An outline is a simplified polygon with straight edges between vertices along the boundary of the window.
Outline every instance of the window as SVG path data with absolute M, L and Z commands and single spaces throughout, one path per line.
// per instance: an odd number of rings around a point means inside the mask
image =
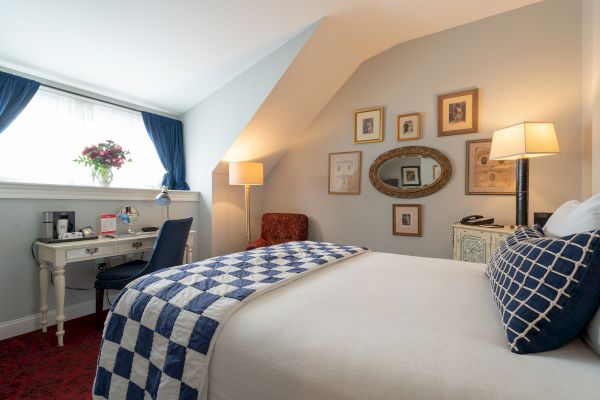
M 0 136 L 0 181 L 76 185 L 93 185 L 90 169 L 74 162 L 86 146 L 112 140 L 130 152 L 131 163 L 127 163 L 119 170 L 113 168 L 114 178 L 111 186 L 131 188 L 159 188 L 165 172 L 143 123 L 141 113 L 47 88 L 41 86 L 33 99 L 17 118 Z

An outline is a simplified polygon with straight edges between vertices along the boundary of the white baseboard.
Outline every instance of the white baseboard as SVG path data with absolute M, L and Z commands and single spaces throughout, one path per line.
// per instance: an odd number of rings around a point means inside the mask
M 41 316 L 38 312 L 38 314 L 28 316 L 0 323 L 0 340 L 5 339 L 41 329 Z M 95 313 L 95 301 L 87 301 L 68 306 L 65 307 L 65 315 L 66 321 Z M 56 324 L 55 320 L 56 316 L 56 310 L 48 310 L 48 326 L 52 326 Z M 107 308 L 105 303 L 105 309 Z

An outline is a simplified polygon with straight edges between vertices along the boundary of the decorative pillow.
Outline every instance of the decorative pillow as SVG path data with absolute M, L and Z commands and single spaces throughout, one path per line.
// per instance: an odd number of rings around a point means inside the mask
M 496 251 L 486 270 L 486 274 L 490 278 L 492 291 L 499 309 L 511 351 L 522 354 L 539 352 L 556 349 L 566 344 L 579 334 L 595 312 L 600 302 L 600 230 L 555 238 L 545 236 L 541 227 L 537 226 L 517 229 Z
M 568 235 L 600 229 L 600 193 L 580 203 L 575 200 L 569 201 L 560 206 L 547 222 L 544 228 L 544 232 L 550 236 L 560 237 Z

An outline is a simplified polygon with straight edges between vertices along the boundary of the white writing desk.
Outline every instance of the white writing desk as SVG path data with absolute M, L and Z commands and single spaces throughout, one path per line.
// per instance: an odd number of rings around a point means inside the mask
M 105 258 L 152 250 L 159 232 L 152 233 L 112 238 L 101 237 L 100 239 L 49 244 L 41 242 L 35 242 L 38 249 L 38 255 L 40 266 L 39 272 L 41 325 L 43 333 L 47 331 L 48 321 L 48 281 L 49 276 L 48 265 L 54 264 L 54 281 L 56 304 L 56 317 L 58 346 L 63 346 L 64 328 L 65 268 L 68 263 Z M 195 231 L 190 231 L 186 245 L 185 263 L 191 263 Z

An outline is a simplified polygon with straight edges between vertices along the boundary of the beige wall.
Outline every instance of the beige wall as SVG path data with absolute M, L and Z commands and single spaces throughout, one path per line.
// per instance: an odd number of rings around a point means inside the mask
M 600 192 L 600 0 L 583 0 L 582 4 L 582 122 L 583 128 L 582 181 L 582 198 Z
M 465 141 L 491 137 L 493 130 L 524 120 L 556 122 L 562 151 L 561 155 L 533 160 L 531 164 L 531 214 L 535 211 L 551 211 L 568 199 L 579 198 L 581 193 L 582 122 L 581 43 L 581 2 L 571 0 L 548 0 L 541 3 L 398 45 L 364 63 L 345 84 L 311 124 L 304 134 L 267 177 L 264 194 L 264 212 L 301 212 L 310 216 L 310 237 L 314 239 L 369 246 L 372 250 L 440 257 L 451 257 L 451 224 L 464 215 L 476 213 L 494 216 L 499 222 L 510 223 L 514 221 L 514 198 L 505 196 L 464 196 Z M 377 192 L 368 181 L 368 167 L 381 152 L 407 144 L 433 147 L 444 152 L 453 163 L 454 173 L 447 187 L 432 196 L 413 200 L 394 199 Z M 480 133 L 441 138 L 437 137 L 436 116 L 436 95 L 472 87 L 480 87 Z M 327 194 L 327 153 L 354 150 L 363 151 L 362 194 L 358 196 L 336 196 Z M 374 105 L 385 105 L 385 142 L 357 145 L 352 144 L 353 109 Z M 418 238 L 392 236 L 391 212 L 393 203 L 423 203 L 424 237 Z M 423 112 L 423 136 L 422 140 L 401 144 L 395 140 L 395 118 L 398 113 Z

